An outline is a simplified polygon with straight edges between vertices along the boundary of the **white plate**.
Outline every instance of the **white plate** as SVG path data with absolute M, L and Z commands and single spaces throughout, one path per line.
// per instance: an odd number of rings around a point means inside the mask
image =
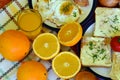
M 107 68 L 99 67 L 90 67 L 91 70 L 100 75 L 104 77 L 110 78 L 109 74 L 111 70 L 111 68 Z M 93 35 L 95 23 L 93 23 L 93 24 L 89 26 L 89 27 L 86 31 L 84 35 L 85 36 L 92 36 Z
M 96 0 L 89 0 L 89 5 L 85 7 L 82 7 L 80 6 L 81 9 L 83 12 L 80 16 L 79 20 L 77 21 L 80 23 L 84 22 L 84 24 L 86 19 L 88 19 L 89 17 L 92 16 L 92 14 L 90 14 L 92 12 L 92 8 L 95 7 L 95 4 L 96 4 Z M 47 20 L 44 22 L 48 27 L 52 27 L 52 28 L 60 28 L 58 26 L 50 22 L 50 21 Z M 32 2 L 31 4 L 29 4 L 31 6 L 32 3 L 32 6 L 34 6 L 36 4 L 37 0 L 31 0 Z M 34 7 L 33 7 L 34 10 Z M 30 1 L 30 0 L 29 0 Z

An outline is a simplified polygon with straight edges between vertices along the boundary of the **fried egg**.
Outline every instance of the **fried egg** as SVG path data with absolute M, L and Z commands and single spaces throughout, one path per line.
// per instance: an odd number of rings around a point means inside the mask
M 55 5 L 58 5 L 56 6 L 55 6 L 54 10 L 55 8 L 54 13 L 52 17 L 54 21 L 54 23 L 55 23 L 59 26 L 64 24 L 67 23 L 75 21 L 77 21 L 80 16 L 80 10 L 75 4 L 74 6 L 74 2 L 73 4 L 70 0 L 62 0 L 56 3 L 60 3 Z
M 37 7 L 35 4 L 34 9 L 37 9 L 41 15 L 44 23 L 45 21 L 49 20 L 52 24 L 53 23 L 58 26 L 60 26 L 66 23 L 72 22 L 73 21 L 77 21 L 80 16 L 80 8 L 75 5 L 72 1 L 73 0 L 37 0 Z
M 47 19 L 52 15 L 53 11 L 51 11 L 50 6 L 49 6 L 51 2 L 52 4 L 53 0 L 38 0 L 37 3 L 37 9 L 41 15 L 44 22 L 46 19 Z

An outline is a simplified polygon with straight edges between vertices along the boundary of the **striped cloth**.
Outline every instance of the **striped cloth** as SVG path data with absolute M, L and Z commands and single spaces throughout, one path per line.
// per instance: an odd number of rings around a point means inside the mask
M 60 78 L 53 72 L 51 65 L 51 60 L 47 61 L 42 60 L 35 55 L 32 49 L 28 52 L 30 53 L 23 59 L 17 62 L 12 62 L 7 60 L 2 57 L 2 55 L 0 55 L 0 80 L 17 80 L 16 76 L 17 70 L 17 69 L 22 62 L 25 61 L 31 60 L 35 60 L 42 63 L 47 69 L 48 73 L 48 80 L 64 80 Z M 1 9 L 0 10 L 0 34 L 7 30 L 12 29 L 16 30 L 18 29 L 17 22 L 17 18 L 18 14 L 21 10 L 28 9 L 29 7 L 28 5 L 28 1 L 26 0 L 12 0 L 12 2 L 11 2 L 3 8 Z M 60 46 L 62 47 L 61 50 L 62 51 L 66 50 L 68 51 L 72 51 L 72 49 L 68 47 Z M 56 34 L 56 32 L 46 29 L 48 28 L 43 28 L 43 31 L 46 32 L 50 32 Z

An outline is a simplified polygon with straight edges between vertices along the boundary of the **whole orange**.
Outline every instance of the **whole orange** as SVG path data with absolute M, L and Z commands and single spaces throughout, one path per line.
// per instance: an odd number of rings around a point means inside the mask
M 83 71 L 79 72 L 75 77 L 75 80 L 98 80 L 96 76 L 92 73 L 87 71 Z
M 18 61 L 22 59 L 27 55 L 29 50 L 30 50 L 30 43 L 29 39 L 25 36 L 26 35 L 21 32 L 16 30 L 8 30 L 4 32 L 0 35 L 0 52 L 3 56 L 5 58 L 11 61 Z
M 6 5 L 11 1 L 13 0 L 0 0 L 0 8 L 2 8 Z
M 27 62 L 23 62 L 18 69 L 17 76 L 17 80 L 47 80 L 47 71 L 43 64 L 39 63 L 41 62 L 33 61 L 25 61 Z

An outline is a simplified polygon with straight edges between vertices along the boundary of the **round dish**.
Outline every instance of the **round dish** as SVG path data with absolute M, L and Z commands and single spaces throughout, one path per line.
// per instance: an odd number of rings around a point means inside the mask
M 78 22 L 82 25 L 86 24 L 88 21 L 93 15 L 97 2 L 97 0 L 87 0 L 89 1 L 89 5 L 88 6 L 82 7 L 80 6 L 81 11 L 82 9 L 82 14 L 80 14 L 80 19 L 79 17 Z M 48 20 L 45 20 L 44 23 L 45 26 L 53 30 L 57 30 L 61 27 L 59 26 L 57 26 L 57 25 L 53 23 Z M 37 0 L 28 0 L 29 4 L 29 7 L 34 9 L 35 3 L 36 5 Z
M 106 78 L 110 78 L 109 74 L 111 70 L 111 68 L 107 68 L 97 67 L 90 67 L 91 70 L 97 74 L 101 76 Z M 93 25 L 90 25 L 84 34 L 84 36 L 92 36 L 94 31 L 94 27 L 95 23 L 91 24 Z

